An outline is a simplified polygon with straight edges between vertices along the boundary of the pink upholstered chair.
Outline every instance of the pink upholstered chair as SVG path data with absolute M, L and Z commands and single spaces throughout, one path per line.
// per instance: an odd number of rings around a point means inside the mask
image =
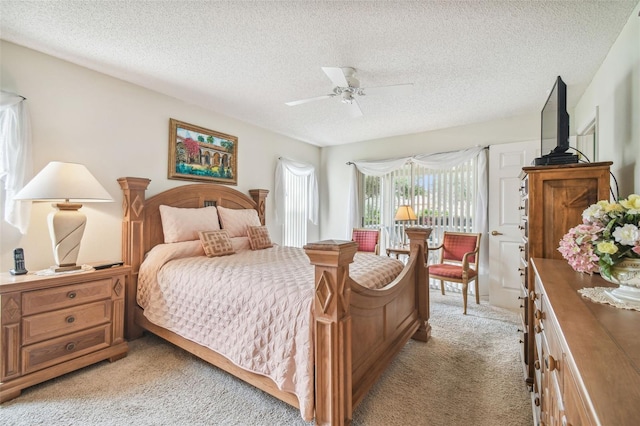
M 380 231 L 379 229 L 363 228 L 354 228 L 352 231 L 352 241 L 358 242 L 358 252 L 369 252 L 379 254 L 379 245 Z
M 468 284 L 475 281 L 475 291 L 476 303 L 479 304 L 478 271 L 479 249 L 481 234 L 477 233 L 468 233 L 452 232 L 444 231 L 442 243 L 436 247 L 430 247 L 429 250 L 441 250 L 438 263 L 436 264 L 428 265 L 429 278 L 440 280 L 441 291 L 444 296 L 444 281 L 462 283 L 463 305 L 464 309 L 463 313 L 467 314 L 467 300 Z

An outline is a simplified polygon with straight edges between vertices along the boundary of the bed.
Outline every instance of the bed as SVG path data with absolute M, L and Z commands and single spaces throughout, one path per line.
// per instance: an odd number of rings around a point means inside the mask
M 139 304 L 138 281 L 145 282 L 149 262 L 143 263 L 146 256 L 164 249 L 165 241 L 160 211 L 162 206 L 191 209 L 212 206 L 241 213 L 249 208 L 256 211 L 260 224 L 264 225 L 267 190 L 249 190 L 249 196 L 227 186 L 212 184 L 190 184 L 171 189 L 147 198 L 145 192 L 151 180 L 143 178 L 127 177 L 118 179 L 123 194 L 122 260 L 133 268 L 127 284 L 125 333 L 128 339 L 134 339 L 149 331 L 301 410 L 301 416 L 307 420 L 314 418 L 317 424 L 341 425 L 351 423 L 353 409 L 363 398 L 391 361 L 410 338 L 426 341 L 430 338 L 428 284 L 425 262 L 425 242 L 430 229 L 415 227 L 406 229 L 410 242 L 410 258 L 394 280 L 382 288 L 370 288 L 352 278 L 358 273 L 357 263 L 352 265 L 358 245 L 350 241 L 330 240 L 307 244 L 304 248 L 305 258 L 313 267 L 309 276 L 309 302 L 311 309 L 309 320 L 311 349 L 310 353 L 311 407 L 287 386 L 256 369 L 242 368 L 237 361 L 199 343 L 193 337 L 176 331 L 157 320 Z M 185 256 L 166 265 L 167 272 L 176 263 L 194 264 L 201 270 L 208 260 Z M 290 253 L 289 248 L 276 247 L 263 252 L 268 260 L 276 252 Z M 366 274 L 360 274 L 358 279 L 368 284 Z

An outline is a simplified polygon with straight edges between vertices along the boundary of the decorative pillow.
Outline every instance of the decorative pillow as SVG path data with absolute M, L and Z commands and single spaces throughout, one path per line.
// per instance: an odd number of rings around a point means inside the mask
M 226 230 L 230 237 L 242 237 L 247 236 L 247 228 L 250 226 L 261 226 L 261 224 L 256 209 L 233 209 L 221 207 L 218 207 L 218 212 L 222 228 Z
M 219 230 L 220 226 L 218 218 L 217 208 L 214 206 L 199 208 L 181 208 L 162 205 L 159 206 L 164 236 L 164 243 L 198 240 L 198 231 L 203 230 Z
M 247 232 L 252 250 L 258 250 L 268 248 L 273 246 L 266 226 L 249 226 Z
M 211 257 L 221 256 L 233 254 L 235 253 L 228 233 L 224 230 L 215 230 L 211 231 L 204 231 L 198 232 L 201 243 L 205 252 L 206 256 Z

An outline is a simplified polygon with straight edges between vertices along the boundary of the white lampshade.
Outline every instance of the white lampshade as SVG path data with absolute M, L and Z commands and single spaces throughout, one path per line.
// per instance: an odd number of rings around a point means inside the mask
M 56 267 L 52 267 L 55 272 L 67 271 L 81 269 L 76 263 L 86 223 L 86 216 L 78 210 L 82 207 L 82 202 L 108 202 L 113 201 L 110 195 L 84 165 L 72 163 L 51 162 L 43 169 L 23 188 L 16 195 L 13 199 L 20 200 L 43 201 L 54 201 L 53 206 L 57 209 L 48 216 L 49 231 L 52 243 Z
M 50 163 L 44 168 L 24 187 L 17 193 L 14 199 L 19 200 L 44 201 L 51 201 L 64 200 L 76 202 L 109 202 L 114 200 L 84 165 L 75 163 L 66 163 L 54 161 Z
M 395 218 L 393 218 L 397 221 L 404 221 L 415 220 L 418 218 L 417 217 L 411 206 L 407 205 L 400 205 L 396 211 Z

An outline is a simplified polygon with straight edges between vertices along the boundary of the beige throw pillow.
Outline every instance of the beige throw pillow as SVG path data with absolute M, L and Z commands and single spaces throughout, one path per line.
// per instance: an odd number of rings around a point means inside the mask
M 221 256 L 233 254 L 235 253 L 228 233 L 224 230 L 215 230 L 211 231 L 202 231 L 198 233 L 202 245 L 205 252 L 206 256 L 211 257 Z
M 252 250 L 258 250 L 268 248 L 273 246 L 272 242 L 271 242 L 268 230 L 265 226 L 249 226 L 247 232 Z

